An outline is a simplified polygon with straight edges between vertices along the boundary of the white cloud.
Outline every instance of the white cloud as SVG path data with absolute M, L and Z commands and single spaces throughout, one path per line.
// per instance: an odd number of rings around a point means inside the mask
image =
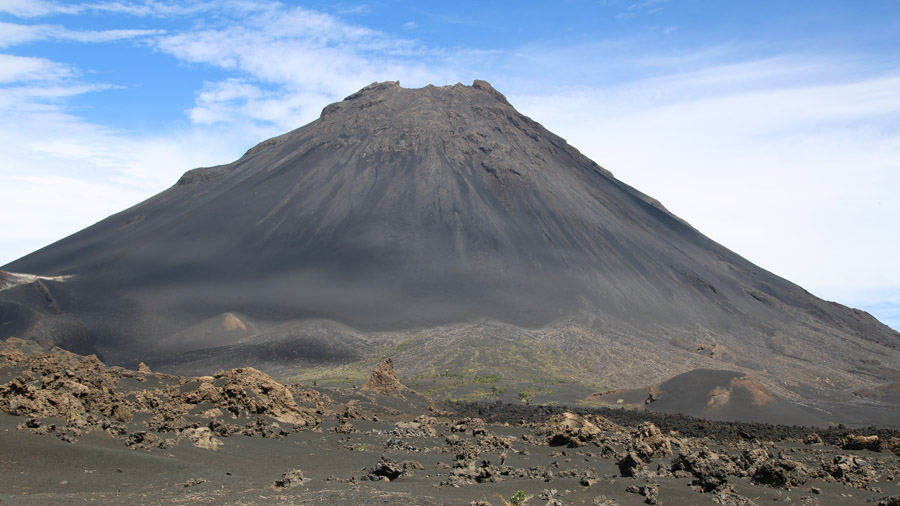
M 73 76 L 74 72 L 70 66 L 57 63 L 43 58 L 23 57 L 5 54 L 0 54 L 0 84 L 12 83 L 22 81 L 54 81 Z
M 85 122 L 52 106 L 40 106 L 31 104 L 26 112 L 0 108 L 0 113 L 10 120 L 0 125 L 0 145 L 6 147 L 0 154 L 0 215 L 24 218 L 6 220 L 0 246 L 0 265 L 35 250 L 135 204 L 172 185 L 183 172 L 192 168 L 231 162 L 260 139 L 243 133 L 206 129 L 196 129 L 151 137 L 136 137 Z
M 900 296 L 900 271 L 894 267 L 900 254 L 900 235 L 892 233 L 900 213 L 900 124 L 900 75 L 887 74 L 837 79 L 826 72 L 842 65 L 816 64 L 798 67 L 783 59 L 708 67 L 697 72 L 657 77 L 619 87 L 584 88 L 557 95 L 507 94 L 514 103 L 629 184 L 654 197 L 704 233 L 752 261 L 828 299 L 862 306 Z
M 24 25 L 12 23 L 8 23 L 0 21 L 0 47 L 4 47 L 39 40 L 41 37 L 39 30 L 32 25 Z
M 53 10 L 53 5 L 49 2 L 41 0 L 0 0 L 0 12 L 4 12 L 15 16 L 24 17 L 29 17 L 45 15 Z
M 416 44 L 412 41 L 394 38 L 380 32 L 344 23 L 331 16 L 296 7 L 288 10 L 264 10 L 238 22 L 229 22 L 220 27 L 197 31 L 185 32 L 158 39 L 158 48 L 186 61 L 209 64 L 229 69 L 238 69 L 268 82 L 300 84 L 315 84 L 319 76 L 326 76 L 348 71 L 340 66 L 373 67 L 386 56 L 415 54 Z
M 52 79 L 59 72 L 55 63 L 44 60 L 0 55 L 1 76 L 21 84 L 0 88 L 0 147 L 0 216 L 16 218 L 4 220 L 4 232 L 0 238 L 0 265 L 4 264 L 103 219 L 171 186 L 184 171 L 199 166 L 231 162 L 260 139 L 256 132 L 234 129 L 195 128 L 185 131 L 171 131 L 155 136 L 138 136 L 91 123 L 66 111 L 64 99 L 109 88 L 105 85 L 93 85 Z M 31 78 L 51 79 L 46 82 L 30 83 Z M 10 70 L 1 64 L 10 62 L 17 70 Z
M 140 2 L 114 1 L 106 1 L 81 3 L 40 0 L 0 0 L 0 11 L 19 17 L 37 17 L 57 14 L 72 15 L 84 13 L 106 13 L 125 14 L 142 17 L 152 16 L 157 17 L 183 16 L 216 10 L 229 10 L 237 12 L 246 12 L 260 9 L 267 5 L 273 5 L 273 2 L 259 2 L 244 0 L 218 1 L 205 1 L 169 2 L 153 0 L 144 0 Z
M 0 189 L 0 215 L 23 218 L 5 220 L 4 233 L 0 237 L 1 265 L 43 247 L 56 240 L 61 239 L 139 201 L 143 196 L 140 192 L 104 183 L 87 180 L 75 173 L 73 177 L 51 176 L 40 177 L 24 176 L 12 176 L 3 174 L 3 185 Z
M 239 23 L 226 22 L 219 26 L 197 31 L 176 33 L 157 38 L 156 47 L 186 62 L 206 64 L 232 72 L 236 76 L 217 82 L 207 82 L 197 97 L 195 107 L 190 110 L 190 118 L 199 124 L 250 121 L 257 125 L 268 124 L 284 128 L 294 128 L 315 118 L 324 106 L 374 81 L 400 79 L 407 87 L 445 81 L 456 75 L 427 60 L 429 56 L 415 41 L 396 38 L 374 30 L 345 23 L 332 16 L 300 8 L 274 8 L 258 10 Z M 442 53 L 434 59 L 448 59 Z
M 313 119 L 311 116 L 333 100 L 329 95 L 313 92 L 277 90 L 269 91 L 240 79 L 228 79 L 220 82 L 207 83 L 199 94 L 195 106 L 189 112 L 190 120 L 197 125 L 242 124 L 242 128 L 255 130 L 259 136 L 273 136 L 297 127 Z
M 618 14 L 617 17 L 625 19 L 634 17 L 640 15 L 654 14 L 661 11 L 662 7 L 658 6 L 667 0 L 644 0 L 646 1 L 631 4 Z
M 25 25 L 12 23 L 0 22 L 0 47 L 7 47 L 44 40 L 65 40 L 89 43 L 107 42 L 124 39 L 129 39 L 165 33 L 161 30 L 134 30 L 130 29 L 114 30 L 72 30 L 62 26 L 45 24 L 33 25 Z

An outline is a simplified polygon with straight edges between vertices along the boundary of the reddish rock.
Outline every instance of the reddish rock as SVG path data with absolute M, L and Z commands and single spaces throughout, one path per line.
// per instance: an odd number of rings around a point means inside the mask
M 369 379 L 361 388 L 361 390 L 373 393 L 390 396 L 403 397 L 405 393 L 412 393 L 412 391 L 400 382 L 395 373 L 393 363 L 391 358 L 387 358 L 377 367 L 373 371 Z

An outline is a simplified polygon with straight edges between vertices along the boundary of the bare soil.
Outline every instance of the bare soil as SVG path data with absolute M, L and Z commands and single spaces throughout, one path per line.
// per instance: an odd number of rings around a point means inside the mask
M 93 356 L 83 357 L 56 349 L 48 353 L 32 343 L 11 339 L 0 346 L 0 504 L 261 504 L 374 505 L 503 504 L 523 490 L 526 504 L 574 505 L 689 504 L 753 505 L 777 501 L 798 504 L 896 504 L 900 495 L 900 432 L 896 428 L 826 429 L 705 421 L 677 415 L 616 409 L 585 409 L 501 403 L 437 403 L 405 388 L 401 398 L 353 389 L 317 389 L 295 384 L 283 384 L 249 367 L 223 371 L 207 377 L 184 377 L 105 366 Z M 383 381 L 393 375 L 385 365 L 378 373 Z

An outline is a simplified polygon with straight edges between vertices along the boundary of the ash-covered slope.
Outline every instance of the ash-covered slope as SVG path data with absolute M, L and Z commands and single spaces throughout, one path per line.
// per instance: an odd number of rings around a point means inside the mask
M 344 102 L 327 107 L 320 120 L 281 137 L 264 142 L 230 166 L 190 171 L 170 190 L 55 246 L 7 266 L 13 271 L 78 273 L 80 277 L 110 277 L 118 290 L 164 295 L 160 310 L 216 314 L 224 307 L 262 317 L 319 316 L 364 327 L 453 322 L 485 316 L 528 325 L 542 324 L 586 306 L 625 318 L 636 309 L 664 322 L 680 316 L 672 309 L 669 284 L 695 282 L 693 271 L 709 262 L 677 253 L 686 241 L 705 248 L 704 239 L 590 162 L 563 141 L 519 114 L 487 85 L 407 90 L 390 83 L 371 86 Z M 655 271 L 673 278 L 657 280 Z
M 512 331 L 574 325 L 588 334 L 634 338 L 628 345 L 668 364 L 652 374 L 683 372 L 678 357 L 691 357 L 707 342 L 726 346 L 736 368 L 751 367 L 753 353 L 822 361 L 840 371 L 846 359 L 871 359 L 887 352 L 887 368 L 900 367 L 900 336 L 865 313 L 820 300 L 795 285 L 761 269 L 715 243 L 515 109 L 487 83 L 404 90 L 396 83 L 376 83 L 323 110 L 320 119 L 289 133 L 261 143 L 231 165 L 190 170 L 171 189 L 76 234 L 3 267 L 7 272 L 72 276 L 64 281 L 42 281 L 49 294 L 41 300 L 28 283 L 0 291 L 0 317 L 12 322 L 23 311 L 38 322 L 65 318 L 80 331 L 81 352 L 87 328 L 98 350 L 111 362 L 194 350 L 200 363 L 211 366 L 224 354 L 264 362 L 318 363 L 364 359 L 385 340 L 409 330 L 490 321 Z M 226 314 L 239 321 L 237 334 L 222 329 L 222 348 L 213 345 Z M 590 346 L 561 340 L 560 349 L 591 353 Z M 52 297 L 58 314 L 46 311 L 47 297 Z M 187 329 L 203 328 L 195 344 Z M 666 345 L 662 355 L 646 347 Z M 832 349 L 807 349 L 816 342 Z M 58 331 L 54 342 L 67 343 Z M 311 336 L 310 325 L 323 332 Z

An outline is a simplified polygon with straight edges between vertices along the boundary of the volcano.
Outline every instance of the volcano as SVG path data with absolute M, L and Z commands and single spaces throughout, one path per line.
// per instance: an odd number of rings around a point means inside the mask
M 444 373 L 489 379 L 469 384 L 527 384 L 537 398 L 575 396 L 601 388 L 649 385 L 696 368 L 751 373 L 774 394 L 829 416 L 846 406 L 866 404 L 858 416 L 897 416 L 896 406 L 854 395 L 852 391 L 882 387 L 900 377 L 900 335 L 863 312 L 820 299 L 710 240 L 651 198 L 628 185 L 510 105 L 506 98 L 483 80 L 473 84 L 407 89 L 394 82 L 373 84 L 324 109 L 319 119 L 292 132 L 261 142 L 232 164 L 189 170 L 170 189 L 60 241 L 5 266 L 0 294 L 0 332 L 80 352 L 95 352 L 110 364 L 148 363 L 155 369 L 199 373 L 232 366 L 251 366 L 282 375 L 339 372 L 352 382 L 355 373 L 392 355 L 399 372 L 438 384 L 434 392 L 452 395 L 454 386 L 436 381 Z

